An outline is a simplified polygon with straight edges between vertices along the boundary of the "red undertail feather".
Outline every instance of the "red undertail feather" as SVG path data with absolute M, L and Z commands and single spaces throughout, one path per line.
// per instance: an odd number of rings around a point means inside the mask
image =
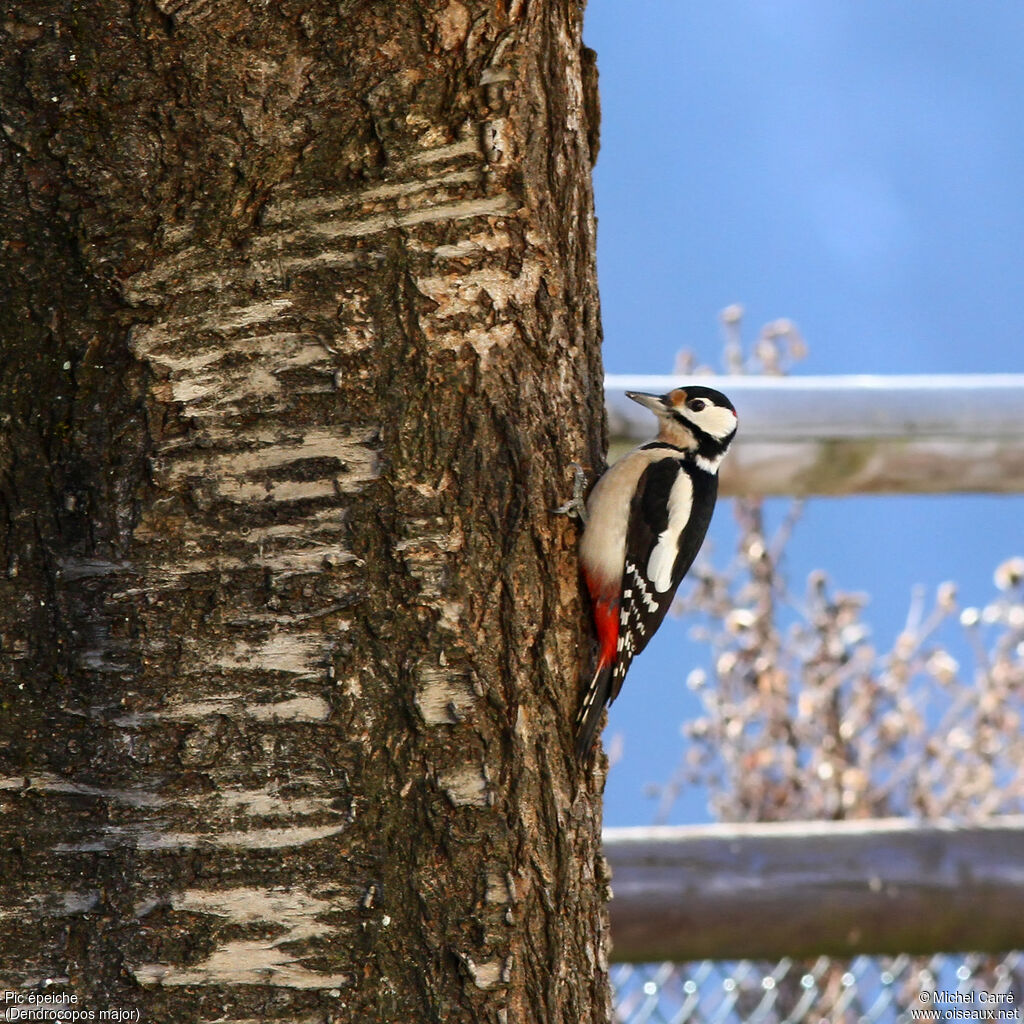
M 618 650 L 619 612 L 620 603 L 617 598 L 608 598 L 595 595 L 591 586 L 593 613 L 599 644 L 596 671 L 584 697 L 578 720 L 576 750 L 579 758 L 585 758 L 594 743 L 604 708 L 609 698 L 612 672 Z
M 619 600 L 602 600 L 598 599 L 594 604 L 594 616 L 599 642 L 598 665 L 600 669 L 611 666 L 615 659 L 617 650 L 619 627 Z

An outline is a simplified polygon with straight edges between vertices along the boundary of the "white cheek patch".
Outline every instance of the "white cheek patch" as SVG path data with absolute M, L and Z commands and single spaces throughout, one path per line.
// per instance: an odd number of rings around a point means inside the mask
M 709 404 L 704 409 L 698 412 L 688 411 L 687 415 L 693 423 L 706 433 L 719 440 L 723 439 L 735 430 L 737 423 L 737 417 L 728 409 Z
M 657 592 L 663 593 L 669 590 L 673 583 L 672 572 L 678 552 L 678 541 L 689 520 L 692 507 L 693 493 L 693 486 L 688 474 L 680 468 L 670 493 L 668 503 L 668 521 L 666 527 L 659 536 L 649 558 L 646 574 Z

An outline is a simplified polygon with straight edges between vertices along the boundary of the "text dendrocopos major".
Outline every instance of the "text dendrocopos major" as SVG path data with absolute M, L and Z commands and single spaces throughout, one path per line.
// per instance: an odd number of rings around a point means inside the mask
M 599 645 L 596 671 L 584 697 L 577 723 L 577 755 L 583 759 L 593 746 L 604 707 L 616 699 L 633 658 L 643 650 L 667 613 L 676 591 L 702 545 L 717 497 L 717 470 L 737 430 L 736 411 L 727 397 L 712 388 L 693 386 L 673 390 L 662 396 L 631 392 L 626 395 L 657 414 L 660 428 L 657 438 L 622 457 L 599 478 L 586 503 L 586 524 L 580 547 L 581 566 L 591 598 Z

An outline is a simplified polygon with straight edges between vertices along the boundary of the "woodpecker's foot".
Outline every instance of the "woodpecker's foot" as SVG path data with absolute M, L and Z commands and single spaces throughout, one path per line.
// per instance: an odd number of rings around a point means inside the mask
M 554 514 L 563 514 L 573 518 L 578 518 L 582 524 L 586 524 L 586 508 L 584 497 L 586 486 L 586 476 L 583 468 L 578 462 L 573 462 L 574 474 L 573 495 L 570 501 L 552 510 Z

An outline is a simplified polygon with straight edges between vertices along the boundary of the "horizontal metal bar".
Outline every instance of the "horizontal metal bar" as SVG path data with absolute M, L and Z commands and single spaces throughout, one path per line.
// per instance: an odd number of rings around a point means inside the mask
M 607 376 L 606 401 L 613 445 L 619 448 L 652 436 L 655 427 L 650 413 L 625 397 L 626 389 L 662 393 L 691 382 L 717 387 L 730 396 L 739 413 L 740 432 L 722 471 L 723 493 L 749 496 L 872 493 L 1024 492 L 1024 374 L 984 375 L 791 377 L 721 377 Z
M 644 962 L 871 954 L 931 954 L 941 952 L 1003 952 L 1024 947 L 1024 816 L 1011 816 L 973 825 L 893 819 L 852 822 L 801 822 L 604 830 L 604 850 L 612 870 L 613 899 L 610 908 L 614 960 L 621 962 Z
M 662 393 L 687 383 L 701 383 L 721 389 L 736 404 L 744 437 L 758 442 L 872 438 L 876 439 L 1020 437 L 1024 432 L 1024 375 L 737 377 L 685 378 L 662 376 L 607 376 L 606 385 L 608 407 L 617 429 L 632 439 L 650 436 L 651 414 L 624 396 L 626 390 Z

